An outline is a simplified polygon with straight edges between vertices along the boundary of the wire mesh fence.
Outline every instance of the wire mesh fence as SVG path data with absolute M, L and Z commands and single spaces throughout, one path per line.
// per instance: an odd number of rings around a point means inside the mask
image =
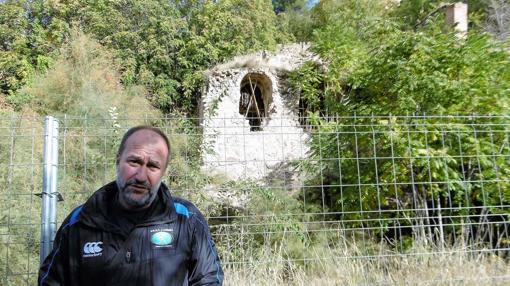
M 343 277 L 340 268 L 375 261 L 387 274 L 394 266 L 394 260 L 412 257 L 451 257 L 455 254 L 496 256 L 504 261 L 510 255 L 510 139 L 510 118 L 506 116 L 416 116 L 365 116 L 301 118 L 274 118 L 254 130 L 247 119 L 221 118 L 202 120 L 173 117 L 159 118 L 119 118 L 113 113 L 106 119 L 59 116 L 58 191 L 63 198 L 58 204 L 58 224 L 97 189 L 115 178 L 115 156 L 122 135 L 131 125 L 146 124 L 158 126 L 169 136 L 171 143 L 171 160 L 165 181 L 175 195 L 194 201 L 207 217 L 225 269 L 229 273 L 253 279 L 253 269 L 268 269 L 266 276 L 278 275 L 279 282 L 296 281 L 297 271 L 323 273 L 324 265 L 336 265 L 329 283 Z M 41 217 L 42 170 L 44 118 L 13 115 L 0 118 L 0 178 L 2 187 L 0 193 L 0 285 L 35 285 L 38 272 Z M 496 270 L 483 277 L 490 284 L 506 284 L 510 279 L 509 271 Z M 359 284 L 386 285 L 392 279 L 388 276 L 361 280 Z M 450 281 L 467 281 L 461 274 Z M 416 284 L 435 284 L 433 278 Z M 234 285 L 234 278 L 226 276 L 227 282 Z M 321 280 L 317 285 L 332 285 Z

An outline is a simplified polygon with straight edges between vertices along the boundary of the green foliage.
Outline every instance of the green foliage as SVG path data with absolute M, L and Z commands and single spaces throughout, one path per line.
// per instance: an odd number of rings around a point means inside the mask
M 143 85 L 146 91 L 146 96 L 154 106 L 165 112 L 174 111 L 193 113 L 196 106 L 204 70 L 235 55 L 258 50 L 274 48 L 277 42 L 283 42 L 291 39 L 285 29 L 278 31 L 279 24 L 270 2 L 261 0 L 189 1 L 177 2 L 158 0 L 141 1 L 129 0 L 118 1 L 72 0 L 68 1 L 8 1 L 0 6 L 0 25 L 2 50 L 0 56 L 0 66 L 4 72 L 0 78 L 0 92 L 9 95 L 10 103 L 20 108 L 28 102 L 22 95 L 17 94 L 20 88 L 29 82 L 35 71 L 41 71 L 51 66 L 63 43 L 72 35 L 74 27 L 93 37 L 111 51 L 120 72 L 121 81 L 124 86 Z
M 344 1 L 322 1 L 314 8 L 312 17 L 317 24 L 313 38 L 314 48 L 328 64 L 328 72 L 324 74 L 325 80 L 325 90 L 327 94 L 331 94 L 335 101 L 342 102 L 342 94 L 335 92 L 342 88 L 350 75 L 354 71 L 364 62 L 370 49 L 368 43 L 377 43 L 373 36 L 378 36 L 378 41 L 385 36 L 373 31 L 381 24 L 390 25 L 390 23 L 382 22 L 381 18 L 384 16 L 384 7 L 377 1 L 354 1 L 346 0 Z
M 196 89 L 203 82 L 202 73 L 204 69 L 214 64 L 225 60 L 234 55 L 265 49 L 271 49 L 275 47 L 277 39 L 284 36 L 277 36 L 276 25 L 276 17 L 267 1 L 227 0 L 216 3 L 207 0 L 201 7 L 199 11 L 193 11 L 189 17 L 185 45 L 177 54 L 179 61 L 179 70 L 183 73 L 182 80 L 184 91 L 184 96 L 190 100 L 192 96 L 196 96 Z
M 311 102 L 322 94 L 325 99 L 327 109 L 336 113 L 351 114 L 355 111 L 359 114 L 403 114 L 411 112 L 425 112 L 430 113 L 451 112 L 505 113 L 509 106 L 508 91 L 510 87 L 510 59 L 503 46 L 499 45 L 488 36 L 474 31 L 464 40 L 459 40 L 452 31 L 444 31 L 441 19 L 432 22 L 416 31 L 412 30 L 401 30 L 397 21 L 385 14 L 384 9 L 372 9 L 375 1 L 322 1 L 314 10 L 313 18 L 322 26 L 314 31 L 314 48 L 327 63 L 327 70 L 312 73 L 308 64 L 300 71 L 295 72 L 292 78 L 296 89 L 305 91 L 304 97 Z M 322 85 L 316 82 L 323 78 Z
M 40 220 L 33 218 L 40 218 L 40 200 L 34 195 L 40 192 L 42 169 L 41 164 L 33 164 L 27 168 L 27 162 L 33 162 L 34 158 L 42 158 L 43 136 L 35 136 L 43 133 L 42 125 L 34 125 L 30 118 L 34 116 L 33 112 L 28 111 L 21 115 L 0 110 L 0 116 L 4 119 L 1 126 L 4 135 L 0 139 L 0 183 L 4 186 L 0 191 L 0 232 L 8 235 L 0 235 L 0 285 L 9 285 L 32 284 L 36 283 L 35 277 L 28 279 L 27 275 L 19 275 L 35 271 L 39 265 L 39 232 Z
M 0 43 L 1 47 L 0 54 L 0 70 L 2 71 L 0 75 L 0 92 L 6 94 L 11 90 L 19 88 L 25 81 L 27 77 L 32 71 L 32 67 L 27 60 L 25 56 L 19 54 L 17 51 L 22 50 L 26 44 L 26 40 L 21 36 L 24 29 L 28 24 L 23 15 L 23 10 L 21 6 L 15 5 L 10 3 L 6 3 L 0 6 Z
M 277 29 L 279 32 L 278 36 L 283 37 L 278 41 L 283 42 L 289 41 L 300 42 L 307 42 L 311 38 L 313 30 L 313 22 L 311 16 L 311 10 L 299 6 L 289 9 L 285 9 L 281 12 L 277 14 Z
M 307 62 L 303 66 L 289 74 L 289 80 L 291 87 L 301 95 L 301 106 L 305 112 L 304 116 L 308 116 L 307 112 L 317 112 L 324 111 L 324 99 L 323 95 L 324 91 L 324 76 L 321 70 L 315 63 Z
M 286 12 L 293 11 L 302 11 L 306 9 L 306 2 L 308 1 L 302 0 L 271 0 L 273 8 L 276 13 Z
M 466 39 L 460 39 L 445 27 L 441 17 L 436 17 L 416 30 L 402 29 L 400 19 L 394 19 L 383 9 L 368 9 L 376 2 L 368 1 L 323 1 L 314 9 L 312 17 L 321 25 L 314 30 L 314 48 L 327 62 L 327 68 L 321 69 L 305 65 L 290 76 L 294 89 L 301 92 L 302 100 L 313 106 L 323 104 L 327 111 L 341 116 L 336 120 L 323 121 L 316 118 L 311 150 L 312 160 L 301 167 L 312 175 L 311 185 L 326 185 L 325 196 L 331 210 L 342 212 L 342 216 L 351 226 L 389 226 L 400 223 L 420 214 L 404 212 L 383 212 L 388 209 L 409 209 L 438 205 L 456 208 L 507 204 L 509 196 L 507 183 L 509 179 L 507 149 L 504 126 L 499 116 L 492 119 L 486 128 L 482 119 L 435 117 L 421 119 L 389 117 L 381 121 L 371 115 L 444 114 L 507 114 L 510 110 L 510 57 L 503 47 L 488 36 L 475 31 L 470 32 Z M 317 189 L 315 202 L 324 203 L 323 195 Z M 478 212 L 475 210 L 461 210 L 465 214 Z M 361 220 L 380 218 L 368 223 Z
M 401 113 L 414 112 L 443 113 L 469 112 L 484 113 L 504 113 L 509 107 L 508 89 L 510 85 L 508 76 L 510 71 L 508 55 L 485 35 L 471 34 L 464 43 L 459 43 L 455 35 L 432 31 L 413 33 L 396 31 L 386 36 L 389 41 L 370 53 L 367 61 L 354 72 L 348 81 L 352 87 L 350 110 L 356 110 L 360 113 Z
M 0 7 L 0 71 L 0 94 L 8 95 L 10 103 L 18 109 L 27 102 L 22 100 L 16 96 L 16 91 L 29 81 L 29 78 L 37 71 L 41 71 L 51 66 L 53 53 L 57 47 L 62 44 L 64 37 L 61 32 L 65 29 L 65 24 L 57 20 L 47 23 L 47 17 L 44 13 L 43 3 L 39 1 L 30 2 L 30 5 L 24 1 L 5 1 Z
M 448 210 L 449 215 L 476 213 L 474 209 L 462 209 L 477 206 L 485 206 L 491 211 L 498 212 L 498 205 L 507 204 L 510 198 L 509 185 L 510 178 L 509 157 L 504 155 L 510 151 L 507 141 L 503 118 L 466 118 L 450 116 L 417 118 L 388 116 L 389 117 L 346 117 L 334 122 L 320 122 L 312 141 L 312 161 L 304 163 L 302 167 L 310 173 L 313 179 L 308 184 L 313 185 L 326 185 L 330 211 L 340 211 L 348 225 L 359 227 L 363 226 L 386 227 L 392 224 L 404 225 L 408 218 L 417 215 L 408 210 L 441 204 L 443 208 L 460 208 L 456 211 Z M 316 192 L 317 198 L 308 198 L 319 202 L 322 198 L 320 192 Z
M 434 17 L 441 13 L 437 10 L 445 5 L 454 3 L 459 1 L 424 0 L 423 0 L 402 0 L 400 3 L 392 13 L 403 25 L 404 28 L 412 28 L 421 23 L 422 24 L 428 21 L 427 16 Z M 469 14 L 468 19 L 472 28 L 480 28 L 481 25 L 484 19 L 487 15 L 487 12 L 489 1 L 485 0 L 465 0 L 461 2 L 468 4 L 468 12 Z
M 307 214 L 303 205 L 298 199 L 291 196 L 284 189 L 258 186 L 249 182 L 228 182 L 223 185 L 231 185 L 228 187 L 250 194 L 250 201 L 245 210 L 239 210 L 235 213 L 239 214 L 235 220 L 227 226 L 229 235 L 219 242 L 223 245 L 236 245 L 224 254 L 231 261 L 239 261 L 249 257 L 256 259 L 265 260 L 264 254 L 277 253 L 281 258 L 301 261 L 306 258 L 306 250 L 311 242 L 306 223 L 313 218 Z M 307 209 L 311 213 L 314 209 Z
M 0 81 L 2 92 L 8 94 L 15 93 L 25 84 L 36 68 L 47 68 L 63 40 L 71 35 L 74 26 L 92 36 L 102 45 L 111 50 L 121 73 L 122 84 L 126 86 L 135 85 L 143 85 L 146 90 L 146 97 L 162 111 L 177 111 L 192 113 L 196 106 L 204 70 L 234 55 L 262 49 L 272 49 L 278 41 L 289 39 L 284 32 L 276 33 L 277 22 L 271 4 L 266 1 L 231 0 L 219 1 L 186 1 L 175 4 L 171 1 L 156 0 L 142 1 L 129 0 L 117 1 L 74 0 L 72 1 L 43 1 L 11 2 L 0 6 L 4 17 L 0 17 L 0 29 L 8 31 L 8 35 L 19 35 L 21 36 L 2 39 L 6 48 L 14 45 L 19 48 L 9 48 L 3 54 L 0 63 L 8 73 Z M 12 104 L 23 105 L 24 101 L 17 96 L 11 99 Z
M 129 114 L 134 117 L 141 116 L 145 113 L 156 113 L 144 100 L 142 91 L 137 91 L 132 85 L 131 90 L 124 89 L 119 83 L 120 79 L 114 62 L 110 52 L 93 40 L 78 31 L 72 35 L 68 44 L 61 49 L 60 54 L 55 60 L 54 66 L 46 71 L 35 76 L 30 83 L 25 86 L 15 94 L 18 99 L 32 102 L 32 108 L 43 114 L 51 113 L 56 115 L 65 113 L 92 118 L 101 118 L 108 114 L 110 109 L 114 108 L 122 114 Z
M 246 210 L 235 210 L 234 223 L 224 225 L 233 235 L 221 238 L 220 247 L 236 246 L 223 252 L 236 262 L 277 252 L 283 260 L 307 258 L 308 250 L 321 249 L 332 236 L 316 234 L 311 226 L 317 219 L 309 214 L 331 210 L 340 213 L 342 226 L 331 226 L 337 230 L 346 226 L 382 229 L 381 234 L 389 234 L 392 226 L 411 225 L 418 214 L 407 209 L 438 205 L 454 208 L 448 215 L 480 215 L 471 206 L 486 206 L 488 214 L 496 214 L 502 210 L 490 206 L 510 204 L 510 169 L 507 125 L 503 117 L 398 117 L 389 115 L 422 113 L 463 114 L 470 113 L 509 114 L 510 66 L 508 54 L 488 36 L 472 31 L 464 41 L 442 26 L 442 16 L 430 18 L 425 25 L 414 28 L 415 24 L 439 6 L 436 0 L 407 0 L 397 7 L 378 0 L 323 0 L 310 11 L 303 8 L 303 1 L 224 0 L 220 1 L 105 0 L 68 0 L 64 1 L 4 1 L 0 6 L 0 81 L 1 105 L 5 102 L 33 117 L 32 108 L 41 114 L 70 114 L 84 116 L 86 120 L 60 117 L 65 135 L 65 174 L 59 181 L 64 188 L 66 201 L 59 210 L 60 217 L 85 200 L 87 194 L 114 177 L 114 158 L 123 128 L 142 122 L 163 127 L 170 138 L 172 167 L 168 171 L 168 183 L 176 193 L 190 197 L 210 214 L 220 215 L 223 209 L 197 190 L 220 179 L 202 174 L 200 161 L 201 131 L 192 120 L 160 119 L 143 119 L 142 114 L 148 113 L 160 118 L 159 113 L 147 104 L 145 97 L 157 108 L 180 117 L 194 113 L 204 70 L 235 55 L 272 48 L 283 42 L 312 40 L 314 49 L 325 62 L 325 66 L 309 63 L 289 75 L 293 89 L 301 94 L 301 103 L 312 117 L 311 158 L 300 166 L 310 179 L 306 184 L 322 188 L 306 188 L 306 203 L 278 188 L 267 188 L 244 182 L 227 182 L 220 186 L 251 192 L 251 201 Z M 10 253 L 0 255 L 0 273 L 2 279 L 13 273 L 28 273 L 37 268 L 37 228 L 5 228 L 24 223 L 41 210 L 30 199 L 37 190 L 42 170 L 32 159 L 41 157 L 42 137 L 11 135 L 0 138 L 1 183 L 9 188 L 0 190 L 1 201 L 0 228 L 7 234 L 0 242 Z M 485 12 L 484 0 L 470 2 L 471 26 L 477 28 Z M 33 134 L 42 134 L 41 126 L 14 120 L 8 132 L 32 129 Z M 336 120 L 322 121 L 317 116 L 326 111 L 340 115 Z M 21 278 L 0 284 L 34 284 Z M 15 208 L 29 209 L 32 213 L 10 212 Z M 31 161 L 32 171 L 12 166 L 24 166 Z M 12 186 L 29 193 L 17 196 Z
M 311 12 L 307 5 L 307 1 L 301 0 L 272 0 L 273 9 L 277 15 L 277 29 L 279 32 L 280 37 L 283 36 L 280 40 L 280 42 L 292 41 L 296 42 L 305 42 L 309 40 L 311 36 L 313 27 L 312 26 Z M 285 34 L 290 34 L 290 37 Z
M 395 11 L 396 16 L 401 16 L 401 21 L 411 27 L 425 20 L 428 15 L 443 5 L 444 2 L 437 0 L 403 0 Z
M 182 45 L 182 41 L 179 37 L 179 31 L 183 29 L 184 23 L 179 17 L 179 13 L 175 7 L 167 1 L 131 1 L 80 1 L 50 2 L 45 7 L 45 12 L 51 16 L 51 22 L 61 21 L 71 26 L 77 26 L 86 33 L 93 36 L 102 45 L 106 46 L 112 51 L 121 72 L 122 83 L 126 86 L 134 84 L 141 84 L 146 88 L 147 96 L 156 107 L 168 110 L 169 106 L 178 102 L 179 85 L 172 74 L 176 70 L 175 61 L 175 54 Z M 63 33 L 69 35 L 68 31 Z

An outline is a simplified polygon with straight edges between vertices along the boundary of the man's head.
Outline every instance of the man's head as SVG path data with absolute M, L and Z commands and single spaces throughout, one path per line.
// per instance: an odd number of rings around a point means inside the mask
M 147 126 L 138 126 L 130 129 L 125 133 L 118 150 L 116 163 L 117 169 L 117 178 L 116 180 L 119 191 L 119 202 L 124 208 L 132 210 L 145 208 L 149 206 L 155 198 L 167 166 L 169 158 L 169 141 L 165 134 L 160 130 L 156 128 Z

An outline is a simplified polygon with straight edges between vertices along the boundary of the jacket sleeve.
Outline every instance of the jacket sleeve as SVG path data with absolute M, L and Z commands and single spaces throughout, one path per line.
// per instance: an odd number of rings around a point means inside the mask
M 64 285 L 64 279 L 65 267 L 66 263 L 62 259 L 67 256 L 65 254 L 64 256 L 65 248 L 64 246 L 67 235 L 66 236 L 67 227 L 64 225 L 59 229 L 55 238 L 53 248 L 49 255 L 45 259 L 39 270 L 38 285 L 41 286 L 51 286 Z
M 39 270 L 38 281 L 38 286 L 64 286 L 72 284 L 70 280 L 70 263 L 72 259 L 69 256 L 69 235 L 71 226 L 76 223 L 79 214 L 81 210 L 81 206 L 73 211 L 63 222 L 56 234 L 54 241 L 53 248 L 49 255 L 45 259 Z
M 191 262 L 189 272 L 189 286 L 205 286 L 222 285 L 224 276 L 214 242 L 213 242 L 209 228 L 204 218 L 199 212 L 193 215 L 195 220 L 194 225 L 194 229 L 192 241 L 192 247 Z

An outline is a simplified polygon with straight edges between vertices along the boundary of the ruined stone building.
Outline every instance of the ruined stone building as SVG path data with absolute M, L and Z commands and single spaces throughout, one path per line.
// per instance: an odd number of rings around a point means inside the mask
M 210 69 L 206 74 L 207 80 L 202 92 L 200 107 L 200 114 L 204 137 L 203 158 L 205 171 L 209 174 L 220 175 L 233 180 L 254 180 L 269 179 L 275 176 L 291 176 L 290 163 L 305 157 L 309 149 L 308 144 L 309 136 L 300 124 L 298 108 L 299 104 L 299 96 L 291 91 L 285 79 L 288 72 L 294 70 L 307 61 L 318 59 L 310 52 L 308 44 L 294 44 L 280 47 L 275 53 L 263 52 L 237 57 L 228 62 Z

